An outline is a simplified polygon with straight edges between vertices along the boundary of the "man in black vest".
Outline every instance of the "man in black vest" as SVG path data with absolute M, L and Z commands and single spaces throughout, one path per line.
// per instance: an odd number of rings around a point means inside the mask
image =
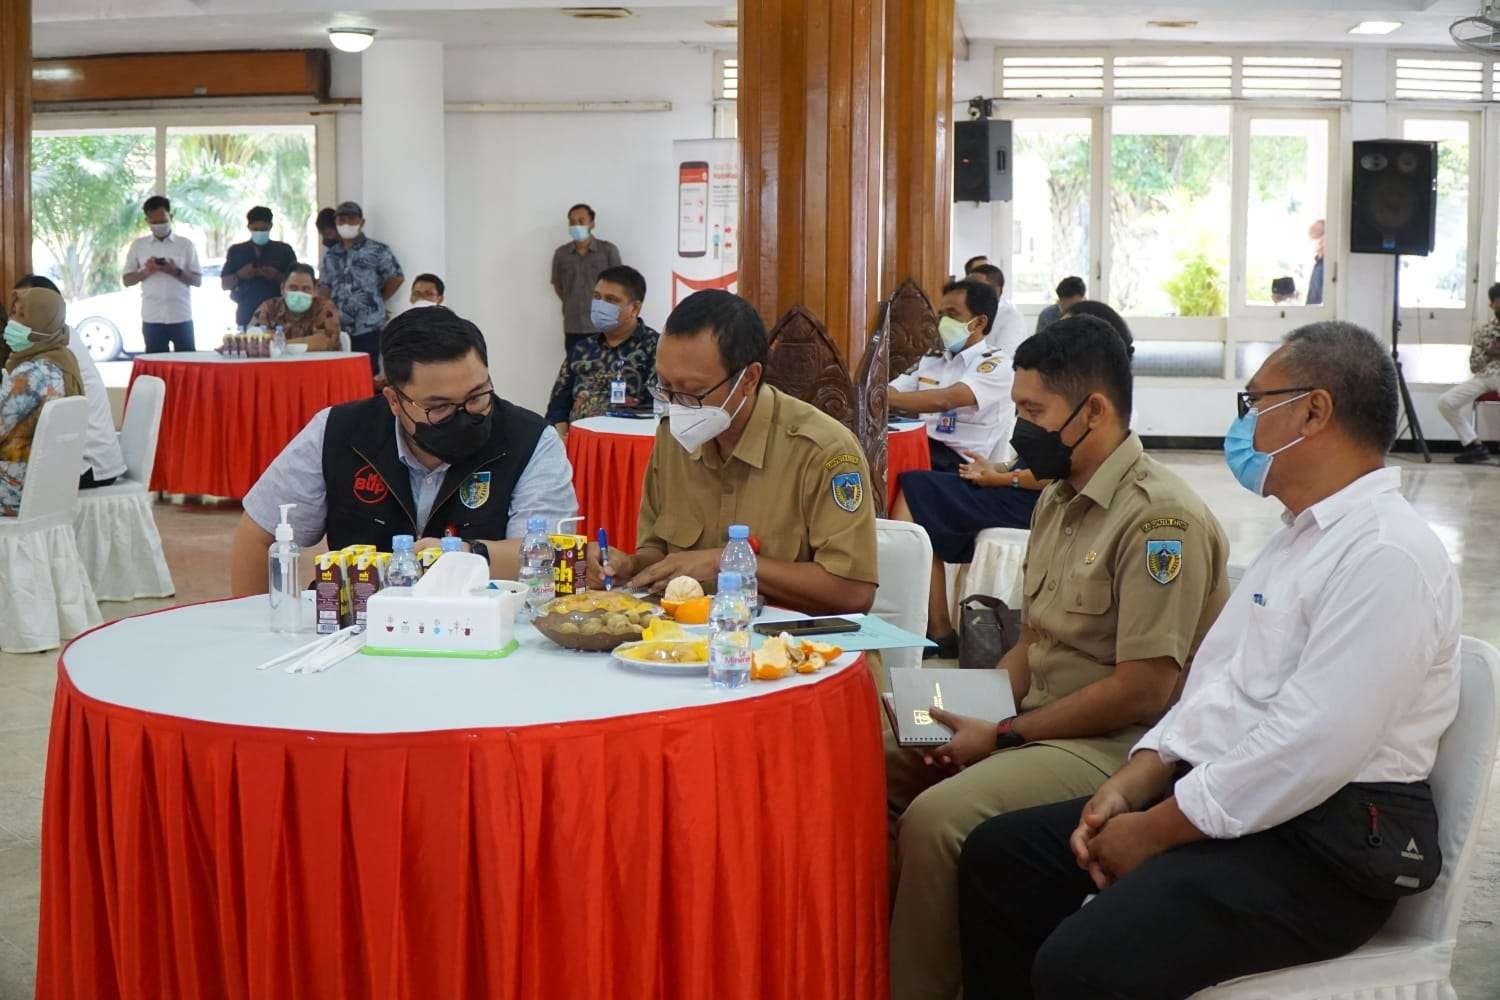
M 231 583 L 235 595 L 262 593 L 267 589 L 266 555 L 282 504 L 296 503 L 289 516 L 299 545 L 312 546 L 326 536 L 330 549 L 366 543 L 388 552 L 395 534 L 418 537 L 417 548 L 435 547 L 443 534 L 463 538 L 466 549 L 488 556 L 494 578 L 516 578 L 520 545 L 528 516 L 544 516 L 550 527 L 577 511 L 570 466 L 560 439 L 541 417 L 494 395 L 484 338 L 476 326 L 448 310 L 429 309 L 404 312 L 384 328 L 381 357 L 389 383 L 381 395 L 321 410 L 267 469 L 243 501 L 244 512 L 233 543 Z

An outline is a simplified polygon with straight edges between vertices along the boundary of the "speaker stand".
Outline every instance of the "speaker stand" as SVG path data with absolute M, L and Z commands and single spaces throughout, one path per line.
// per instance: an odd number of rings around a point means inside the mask
M 1405 379 L 1399 353 L 1399 333 L 1402 325 L 1399 316 L 1400 254 L 1393 256 L 1392 358 L 1394 363 L 1401 400 L 1409 433 L 1413 442 L 1419 449 L 1425 462 L 1430 464 L 1432 460 L 1430 452 L 1419 422 L 1408 386 Z

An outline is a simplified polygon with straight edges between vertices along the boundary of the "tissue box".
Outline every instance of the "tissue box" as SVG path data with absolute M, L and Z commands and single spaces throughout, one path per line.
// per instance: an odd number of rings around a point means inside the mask
M 521 585 L 505 582 L 490 590 L 488 562 L 475 554 L 445 553 L 414 587 L 385 588 L 370 596 L 367 605 L 365 655 L 424 657 L 502 658 L 517 647 L 513 632 Z

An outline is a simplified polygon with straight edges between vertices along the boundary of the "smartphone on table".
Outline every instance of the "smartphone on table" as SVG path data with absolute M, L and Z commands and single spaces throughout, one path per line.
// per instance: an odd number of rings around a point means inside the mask
M 753 628 L 755 632 L 768 636 L 776 636 L 786 632 L 795 638 L 822 635 L 859 632 L 859 624 L 849 619 L 836 617 L 821 617 L 787 622 L 754 624 Z

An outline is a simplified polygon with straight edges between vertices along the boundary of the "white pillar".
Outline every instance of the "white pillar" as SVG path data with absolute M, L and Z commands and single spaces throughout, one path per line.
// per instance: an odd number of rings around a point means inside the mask
M 411 279 L 422 272 L 446 274 L 445 148 L 443 44 L 436 41 L 379 39 L 362 55 L 361 128 L 363 172 L 362 206 L 366 217 L 366 234 L 391 246 L 407 280 L 390 303 L 397 312 L 407 303 Z

